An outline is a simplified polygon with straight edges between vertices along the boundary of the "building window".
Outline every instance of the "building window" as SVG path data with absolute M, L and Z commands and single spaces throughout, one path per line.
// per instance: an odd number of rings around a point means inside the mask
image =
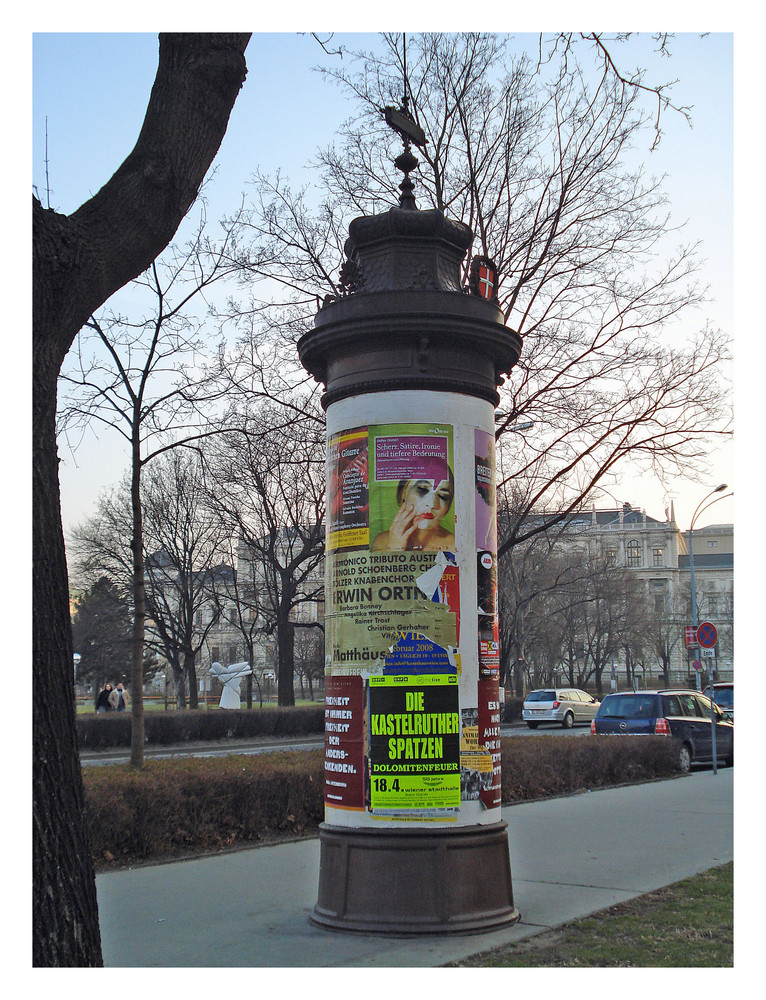
M 617 554 L 615 549 L 608 549 L 606 555 L 607 565 L 611 567 L 616 565 L 617 558 Z
M 220 651 L 218 646 L 211 646 L 211 662 L 220 662 Z
M 628 567 L 635 568 L 642 566 L 642 555 L 640 542 L 636 540 L 633 540 L 627 543 L 627 563 Z
M 718 546 L 718 542 L 716 541 L 708 541 L 707 544 L 708 547 L 713 548 Z
M 652 553 L 652 565 L 655 567 L 661 567 L 664 565 L 663 554 L 663 548 L 653 548 Z

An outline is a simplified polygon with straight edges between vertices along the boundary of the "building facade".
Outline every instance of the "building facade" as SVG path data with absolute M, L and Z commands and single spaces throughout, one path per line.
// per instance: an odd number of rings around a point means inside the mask
M 659 520 L 626 503 L 621 508 L 592 510 L 573 519 L 572 526 L 576 533 L 590 542 L 595 540 L 610 564 L 625 567 L 646 590 L 656 611 L 662 614 L 669 658 L 669 679 L 672 684 L 697 685 L 684 639 L 684 627 L 692 625 L 690 535 L 679 530 L 672 505 L 664 520 Z M 694 587 L 698 623 L 709 621 L 717 627 L 718 641 L 714 659 L 703 660 L 703 680 L 707 680 L 709 663 L 714 663 L 717 680 L 732 680 L 734 665 L 733 642 L 733 524 L 720 524 L 694 529 L 693 536 Z M 659 658 L 655 666 L 648 665 L 646 687 L 658 683 L 663 674 Z M 626 673 L 625 664 L 616 659 L 615 665 L 618 685 L 624 682 Z

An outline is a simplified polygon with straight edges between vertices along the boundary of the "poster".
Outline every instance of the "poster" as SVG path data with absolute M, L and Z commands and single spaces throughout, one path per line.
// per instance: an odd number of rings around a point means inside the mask
M 411 424 L 391 424 L 370 426 L 368 447 L 370 467 L 369 490 L 370 515 L 369 527 L 370 547 L 372 551 L 456 551 L 455 531 L 452 427 L 447 425 Z
M 495 440 L 493 434 L 474 428 L 475 476 L 475 499 L 476 543 L 477 549 L 484 549 L 493 553 L 497 553 L 496 486 L 495 453 Z
M 409 423 L 372 425 L 345 430 L 331 436 L 328 443 L 328 509 L 326 583 L 326 644 L 329 675 L 364 674 L 371 670 L 393 673 L 453 673 L 459 671 L 459 569 L 455 552 L 453 433 L 452 425 Z
M 327 465 L 327 522 L 326 543 L 327 551 L 351 549 L 368 546 L 368 526 L 369 503 L 368 484 L 368 439 L 366 427 L 360 427 L 331 436 L 328 442 Z
M 360 676 L 344 677 L 327 677 L 325 688 L 325 749 L 324 772 L 324 798 L 326 803 L 337 808 L 352 809 L 364 809 L 364 682 Z
M 501 749 L 499 683 L 496 677 L 492 679 L 480 679 L 478 683 L 478 715 L 477 742 L 491 758 L 491 780 L 484 782 L 479 794 L 479 799 L 486 808 L 500 807 L 502 791 L 501 784 Z
M 440 553 L 380 553 L 356 552 L 335 554 L 327 568 L 327 588 L 329 611 L 325 619 L 328 673 L 359 672 L 359 668 L 382 668 L 387 655 L 405 633 L 416 633 L 426 637 L 448 657 L 453 668 L 457 666 L 459 611 L 459 584 L 457 566 Z
M 467 446 L 474 446 L 475 465 L 461 471 L 468 499 L 473 481 L 475 510 L 467 507 L 468 518 L 475 516 L 476 546 L 466 551 L 456 539 L 454 427 L 435 423 L 392 423 L 352 427 L 330 436 L 327 455 L 328 501 L 325 592 L 326 672 L 325 797 L 326 806 L 365 813 L 368 821 L 457 822 L 463 801 L 487 808 L 500 803 L 498 674 L 499 668 L 494 443 L 493 434 L 468 427 Z M 461 558 L 476 563 L 477 593 L 469 604 L 478 621 L 478 651 L 471 651 L 472 671 L 478 658 L 476 695 L 460 710 L 460 588 Z
M 477 598 L 479 679 L 498 679 L 500 660 L 499 627 L 497 615 L 497 549 L 495 447 L 494 437 L 489 433 L 475 428 L 474 432 L 475 504 L 475 517 L 477 558 Z
M 369 738 L 370 806 L 374 814 L 385 815 L 404 813 L 425 817 L 458 811 L 460 804 L 460 723 L 457 675 L 397 676 L 372 676 L 369 680 Z

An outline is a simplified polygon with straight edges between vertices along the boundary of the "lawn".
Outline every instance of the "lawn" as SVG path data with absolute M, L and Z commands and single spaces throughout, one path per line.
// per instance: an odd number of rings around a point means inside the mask
M 523 942 L 495 949 L 455 963 L 449 967 L 494 968 L 502 967 L 543 968 L 566 968 L 733 967 L 733 861 L 688 879 L 649 893 Z

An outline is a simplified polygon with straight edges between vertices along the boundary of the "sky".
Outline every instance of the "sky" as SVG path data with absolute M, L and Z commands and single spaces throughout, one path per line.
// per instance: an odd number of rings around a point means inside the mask
M 129 153 L 140 129 L 157 64 L 157 36 L 152 33 L 89 33 L 36 31 L 32 46 L 32 177 L 40 199 L 69 214 L 100 188 Z M 663 122 L 665 134 L 657 152 L 645 155 L 649 172 L 667 175 L 666 185 L 676 222 L 687 221 L 683 239 L 703 242 L 704 276 L 714 301 L 694 320 L 694 329 L 706 321 L 733 333 L 734 292 L 733 269 L 734 183 L 733 138 L 733 35 L 719 31 L 702 39 L 690 32 L 678 32 L 672 46 L 673 55 L 650 73 L 650 78 L 675 79 L 674 99 L 693 108 L 693 129 L 679 116 L 666 111 Z M 216 177 L 209 194 L 211 219 L 233 209 L 254 169 L 281 170 L 298 184 L 303 166 L 351 111 L 338 89 L 320 79 L 311 67 L 329 60 L 309 34 L 285 31 L 255 34 L 247 49 L 248 78 L 236 102 L 215 166 Z M 694 509 L 710 489 L 725 481 L 734 490 L 733 445 L 727 445 L 712 454 L 709 478 L 700 484 L 677 479 L 669 493 L 649 477 L 631 477 L 627 470 L 598 503 L 603 506 L 626 501 L 661 519 L 672 498 L 679 527 L 688 527 Z M 117 483 L 128 463 L 117 437 L 83 444 L 75 455 L 61 449 L 62 514 L 66 530 L 90 514 L 99 492 Z M 726 497 L 701 516 L 696 525 L 733 521 L 733 499 Z M 337 33 L 332 42 L 350 47 L 375 45 L 375 37 Z M 639 37 L 636 63 L 651 57 L 649 41 Z

